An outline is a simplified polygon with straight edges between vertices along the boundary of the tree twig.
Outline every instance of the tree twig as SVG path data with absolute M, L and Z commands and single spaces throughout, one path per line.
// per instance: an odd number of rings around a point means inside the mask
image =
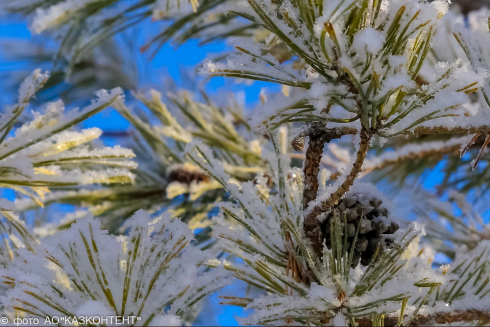
M 474 321 L 486 323 L 490 322 L 490 312 L 477 310 L 457 310 L 450 312 L 440 312 L 428 315 L 419 315 L 413 319 L 410 326 L 428 326 L 438 324 L 461 323 L 468 323 Z M 385 316 L 384 321 L 384 326 L 389 327 L 396 326 L 398 322 L 398 317 L 394 316 Z M 363 318 L 361 319 L 356 319 L 356 323 L 361 327 L 373 326 L 371 318 Z
M 308 136 L 313 133 L 322 134 L 327 138 L 331 140 L 335 139 L 339 139 L 343 136 L 348 135 L 356 135 L 360 132 L 357 128 L 348 126 L 329 128 L 321 125 L 317 125 L 307 130 L 302 132 L 296 136 L 294 138 L 291 143 L 292 146 L 295 151 L 303 150 L 304 142 L 304 138 Z
M 413 132 L 407 132 L 400 135 L 413 135 L 417 136 L 426 135 L 468 135 L 475 134 L 479 132 L 485 134 L 490 133 L 490 126 L 478 126 L 456 127 L 448 127 L 444 126 L 432 127 L 420 126 L 415 128 Z
M 356 159 L 350 172 L 340 187 L 333 193 L 332 193 L 328 199 L 319 205 L 315 206 L 305 218 L 304 221 L 304 228 L 306 234 L 312 243 L 313 248 L 321 254 L 322 246 L 322 240 L 321 221 L 317 218 L 323 213 L 329 211 L 332 207 L 336 205 L 345 193 L 348 192 L 361 170 L 368 151 L 371 138 L 371 134 L 363 128 L 360 135 L 361 136 L 361 140 L 358 152 L 357 153 Z
M 305 154 L 304 171 L 304 181 L 303 208 L 307 208 L 309 203 L 316 199 L 319 187 L 318 175 L 320 169 L 320 165 L 323 155 L 324 145 L 334 139 L 338 139 L 345 135 L 358 134 L 357 128 L 350 127 L 328 128 L 320 124 L 313 124 L 309 129 L 296 137 L 291 144 L 304 144 L 304 142 L 298 140 L 308 136 L 308 147 Z M 322 251 L 322 239 L 323 237 L 319 221 L 309 221 L 307 224 L 306 219 L 304 226 L 306 235 L 310 238 L 315 252 L 320 255 Z
M 458 126 L 454 127 L 440 126 L 431 127 L 427 126 L 419 126 L 411 130 L 405 131 L 395 135 L 404 136 L 409 136 L 438 135 L 446 135 L 457 136 L 470 135 L 478 133 L 485 134 L 490 134 L 490 126 L 483 125 L 477 126 L 473 126 L 470 125 L 466 126 Z M 338 129 L 337 133 L 342 133 L 342 135 L 356 135 L 359 133 L 359 129 L 349 127 L 334 128 Z M 300 137 L 303 135 L 300 134 L 296 137 Z M 334 129 L 330 129 L 328 130 L 333 131 Z
M 361 132 L 361 140 L 358 152 L 357 153 L 356 159 L 350 172 L 340 187 L 333 193 L 332 193 L 328 199 L 319 205 L 315 206 L 305 218 L 305 230 L 308 226 L 307 232 L 312 229 L 319 228 L 320 221 L 317 219 L 321 214 L 328 211 L 337 204 L 344 194 L 348 192 L 361 170 L 369 148 L 370 141 L 372 136 L 367 130 L 363 129 Z
M 308 204 L 316 198 L 318 189 L 319 188 L 318 175 L 320 168 L 320 164 L 323 154 L 324 145 L 331 140 L 327 134 L 314 127 L 308 136 L 308 146 L 305 155 L 305 159 L 303 168 L 304 174 L 303 208 L 306 208 Z
M 308 146 L 306 151 L 304 164 L 303 168 L 304 174 L 303 208 L 307 208 L 310 202 L 316 199 L 319 186 L 318 175 L 320 168 L 320 163 L 322 159 L 324 146 L 330 140 L 326 134 L 318 130 L 314 130 L 319 126 L 314 126 L 308 137 Z M 321 245 L 323 236 L 321 229 L 317 225 L 307 224 L 305 220 L 304 226 L 306 235 L 310 238 L 315 252 L 320 256 L 322 249 Z

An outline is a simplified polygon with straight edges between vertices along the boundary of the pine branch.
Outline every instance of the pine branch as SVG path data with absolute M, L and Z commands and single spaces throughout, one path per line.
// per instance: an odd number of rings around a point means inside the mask
M 479 126 L 477 125 L 473 126 L 472 124 L 468 126 L 458 126 L 454 127 L 442 126 L 432 127 L 420 126 L 414 129 L 413 132 L 403 133 L 403 135 L 410 135 L 412 134 L 417 136 L 428 135 L 469 135 L 479 133 L 486 134 L 490 133 L 490 126 L 483 125 Z
M 374 171 L 383 169 L 400 164 L 409 160 L 416 160 L 433 157 L 441 157 L 448 154 L 458 154 L 462 143 L 467 142 L 467 137 L 462 137 L 460 138 L 452 138 L 447 141 L 426 142 L 418 144 L 410 144 L 400 148 L 393 152 L 389 152 L 376 158 L 370 158 L 370 160 L 363 165 L 363 170 L 360 174 L 360 178 Z
M 305 218 L 305 224 L 319 224 L 314 220 L 318 220 L 317 217 L 323 213 L 326 212 L 338 203 L 344 194 L 347 193 L 362 169 L 362 166 L 366 157 L 369 147 L 370 142 L 372 135 L 363 128 L 361 132 L 361 140 L 357 154 L 356 160 L 353 165 L 351 171 L 342 184 L 335 192 L 331 194 L 329 198 L 320 205 L 315 206 Z
M 292 144 L 299 144 L 298 140 L 303 137 L 308 136 L 309 141 L 305 156 L 304 171 L 305 179 L 304 183 L 305 185 L 303 197 L 303 208 L 307 208 L 308 204 L 312 201 L 316 199 L 319 186 L 318 177 L 320 163 L 322 158 L 324 145 L 334 139 L 338 139 L 345 135 L 353 134 L 357 133 L 357 129 L 349 127 L 341 128 L 327 128 L 319 124 L 315 124 L 307 131 L 301 134 L 293 140 Z
M 305 137 L 310 135 L 313 133 L 319 133 L 324 134 L 326 138 L 331 140 L 335 139 L 339 139 L 344 136 L 349 135 L 355 135 L 359 133 L 359 131 L 357 128 L 349 126 L 338 127 L 332 128 L 328 128 L 321 125 L 318 125 L 313 128 L 311 128 L 299 134 L 292 140 L 291 145 L 295 151 L 299 151 L 303 150 Z
M 327 128 L 320 124 L 314 124 L 311 128 L 297 136 L 291 144 L 296 144 L 303 143 L 298 141 L 306 136 L 309 138 L 308 145 L 305 156 L 304 169 L 304 181 L 303 208 L 307 208 L 309 203 L 315 200 L 317 196 L 319 185 L 318 176 L 320 168 L 320 164 L 322 159 L 324 146 L 332 140 L 340 138 L 344 135 L 357 133 L 357 129 L 349 127 L 341 128 Z M 320 227 L 320 223 L 318 219 L 306 219 L 304 225 L 305 231 L 312 242 L 314 249 L 317 254 L 321 255 L 323 234 Z
M 369 144 L 372 136 L 363 128 L 361 132 L 361 140 L 356 160 L 353 165 L 351 171 L 342 184 L 335 192 L 331 194 L 329 198 L 321 204 L 314 207 L 306 216 L 304 222 L 304 227 L 306 235 L 307 235 L 312 243 L 314 249 L 320 253 L 322 248 L 322 234 L 320 226 L 322 224 L 318 218 L 322 213 L 327 212 L 338 203 L 345 193 L 347 193 L 357 177 L 361 170 L 369 148 Z
M 450 312 L 443 312 L 427 315 L 419 315 L 413 319 L 410 325 L 413 326 L 425 326 L 439 324 L 462 323 L 467 322 L 478 321 L 483 324 L 490 322 L 490 312 L 477 310 L 457 310 Z M 398 326 L 398 317 L 390 316 L 385 316 L 384 321 L 384 327 Z M 358 327 L 362 327 L 373 326 L 373 321 L 369 318 L 363 318 L 361 319 L 356 319 Z
M 307 207 L 308 203 L 312 201 L 317 197 L 317 193 L 319 186 L 318 177 L 319 169 L 323 151 L 324 146 L 327 140 L 325 139 L 324 135 L 320 134 L 309 135 L 309 141 L 308 146 L 305 157 L 304 168 L 304 182 L 305 186 L 303 196 L 303 207 Z
M 54 235 L 51 244 L 44 243 L 31 252 L 21 251 L 7 270 L 2 270 L 2 283 L 10 286 L 2 302 L 5 309 L 12 313 L 12 317 L 41 317 L 50 318 L 61 315 L 75 319 L 75 313 L 84 308 L 88 312 L 93 312 L 95 306 L 86 307 L 87 302 L 96 302 L 97 308 L 103 308 L 108 315 L 136 314 L 141 320 L 140 325 L 148 325 L 152 324 L 162 326 L 183 325 L 179 318 L 203 297 L 214 292 L 230 283 L 229 274 L 222 267 L 202 274 L 197 268 L 214 256 L 190 245 L 195 236 L 180 219 L 173 219 L 169 212 L 152 220 L 149 213 L 140 210 L 128 222 L 126 227 L 129 231 L 126 240 L 115 239 L 100 227 L 101 222 L 91 216 L 79 219 L 67 230 Z M 173 322 L 161 318 L 173 318 Z M 122 267 L 121 262 L 127 263 Z
M 324 147 L 327 140 L 330 141 L 325 134 L 314 131 L 309 135 L 308 149 L 307 147 L 304 164 L 304 181 L 303 204 L 303 208 L 307 208 L 308 204 L 316 198 L 319 186 L 318 177 L 319 169 Z M 317 254 L 321 254 L 322 246 L 322 233 L 321 228 L 319 228 L 318 220 L 312 221 L 305 220 L 304 225 L 305 231 L 312 242 L 314 250 Z

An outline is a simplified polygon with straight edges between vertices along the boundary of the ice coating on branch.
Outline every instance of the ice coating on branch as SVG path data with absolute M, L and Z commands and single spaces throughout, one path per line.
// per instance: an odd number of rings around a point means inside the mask
M 416 86 L 414 81 L 408 76 L 406 72 L 400 72 L 400 73 L 393 75 L 387 77 L 386 80 L 381 83 L 381 88 L 374 100 L 378 100 L 382 99 L 388 95 L 393 93 L 396 90 L 408 90 Z
M 21 148 L 26 144 L 34 144 L 48 137 L 56 134 L 60 130 L 66 129 L 66 126 L 71 126 L 96 112 L 101 110 L 109 105 L 113 102 L 123 97 L 123 93 L 121 89 L 115 89 L 111 91 L 100 90 L 96 94 L 96 99 L 92 101 L 92 104 L 80 110 L 76 109 L 72 110 L 68 113 L 64 113 L 64 104 L 60 101 L 48 104 L 44 115 L 39 115 L 31 122 L 23 126 L 15 132 L 15 136 L 8 139 L 1 145 L 0 152 L 0 156 L 13 150 Z
M 270 54 L 262 55 L 262 48 L 260 45 L 241 40 L 234 45 L 240 52 L 230 55 L 226 58 L 226 62 L 214 62 L 207 59 L 199 70 L 200 74 L 208 76 L 224 76 L 248 78 L 276 82 L 280 82 L 294 86 L 299 86 L 305 83 L 306 79 L 305 74 L 298 73 L 291 64 L 284 65 L 279 62 L 275 57 Z
M 381 169 L 393 165 L 395 165 L 405 160 L 411 160 L 426 157 L 424 156 L 440 153 L 448 153 L 447 149 L 455 151 L 459 150 L 462 145 L 466 145 L 471 139 L 473 137 L 467 136 L 463 137 L 456 137 L 446 141 L 441 141 L 425 142 L 414 144 L 409 144 L 393 151 L 388 150 L 384 152 L 379 156 L 371 156 L 366 159 L 363 166 L 363 172 L 361 176 L 377 169 Z
M 431 126 L 454 127 L 460 127 L 464 128 L 466 124 L 473 117 L 467 118 L 467 110 L 463 107 L 468 101 L 468 94 L 476 91 L 484 85 L 484 79 L 488 76 L 485 71 L 474 72 L 468 64 L 458 61 L 452 64 L 440 63 L 436 66 L 436 81 L 422 87 L 423 94 L 430 97 L 428 101 L 422 103 L 418 97 L 412 96 L 407 102 L 400 105 L 399 112 L 391 118 L 389 125 L 393 126 L 386 130 L 386 135 L 393 135 L 412 131 L 421 126 L 427 127 Z M 478 114 L 476 119 L 480 121 L 480 124 L 484 124 L 483 117 Z
M 8 106 L 5 111 L 5 113 L 0 114 L 0 127 L 2 130 L 10 124 L 17 118 L 28 105 L 29 101 L 35 94 L 47 81 L 50 75 L 50 72 L 41 73 L 41 69 L 36 69 L 23 81 L 19 88 L 18 97 L 18 102 L 14 105 Z
M 85 158 L 107 160 L 119 158 L 131 158 L 135 156 L 133 150 L 125 148 L 121 148 L 120 146 L 116 146 L 112 148 L 108 147 L 91 149 L 88 147 L 80 147 L 75 150 L 71 150 L 63 152 L 44 158 L 50 160 L 56 160 L 54 161 L 70 158 L 82 159 Z M 127 161 L 128 167 L 135 168 L 138 166 L 135 162 Z M 121 166 L 123 163 L 121 160 Z
M 287 97 L 281 93 L 279 93 L 271 96 L 265 104 L 258 106 L 250 116 L 250 124 L 255 127 L 265 131 L 272 129 L 269 126 L 275 122 L 282 121 L 282 114 L 293 114 L 300 111 L 304 108 L 304 105 L 297 105 L 308 101 L 308 95 L 305 93 L 299 93 L 291 97 Z
M 21 85 L 19 89 L 19 94 L 18 103 L 25 103 L 27 99 L 30 99 L 36 92 L 40 87 L 40 86 L 44 84 L 50 76 L 50 72 L 41 73 L 41 69 L 36 69 L 27 77 Z
M 309 115 L 313 115 L 317 116 L 319 120 L 332 118 L 347 119 L 353 116 L 340 106 L 333 106 L 327 114 L 330 99 L 349 92 L 344 85 L 334 85 L 318 82 L 312 84 L 310 89 L 304 92 L 298 92 L 288 97 L 280 93 L 274 94 L 263 104 L 256 107 L 253 113 L 249 115 L 250 123 L 253 126 L 264 132 L 268 132 L 274 129 L 283 122 L 285 118 L 290 117 L 293 122 L 296 113 L 301 113 L 307 110 Z M 355 105 L 348 95 L 342 102 L 353 109 Z

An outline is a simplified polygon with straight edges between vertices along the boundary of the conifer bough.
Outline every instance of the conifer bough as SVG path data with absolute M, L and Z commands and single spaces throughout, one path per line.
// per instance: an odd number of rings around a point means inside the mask
M 383 324 L 387 302 L 400 300 L 401 310 L 396 325 L 426 323 L 420 310 L 439 297 L 435 290 L 447 282 L 425 279 L 412 285 L 426 289 L 425 295 L 409 296 L 393 293 L 361 308 L 352 308 L 356 297 L 376 288 L 379 295 L 382 289 L 370 284 L 379 282 L 381 286 L 398 279 L 394 277 L 403 270 L 406 277 L 412 275 L 395 259 L 401 240 L 394 237 L 394 243 L 373 262 L 353 290 L 337 281 L 324 282 L 320 276 L 342 276 L 348 281 L 356 242 L 363 242 L 355 238 L 349 252 L 347 226 L 343 232 L 341 217 L 331 219 L 330 251 L 324 248 L 321 222 L 356 184 L 374 137 L 393 138 L 398 135 L 443 134 L 451 136 L 455 131 L 462 134 L 485 133 L 489 122 L 488 105 L 484 99 L 477 113 L 468 113 L 464 106 L 469 94 L 482 92 L 485 98 L 487 83 L 480 61 L 472 60 L 473 67 L 460 61 L 435 64 L 435 79 L 420 88 L 416 83 L 441 24 L 441 20 L 448 10 L 448 3 L 444 1 L 423 2 L 419 1 L 282 1 L 278 4 L 268 0 L 247 0 L 254 12 L 251 19 L 261 24 L 303 62 L 304 69 L 298 73 L 289 62 L 281 63 L 268 53 L 267 48 L 260 45 L 240 42 L 236 53 L 222 62 L 206 62 L 201 72 L 208 76 L 223 76 L 275 82 L 296 88 L 287 95 L 277 95 L 258 107 L 251 117 L 251 124 L 267 134 L 288 123 L 306 123 L 305 131 L 292 144 L 298 149 L 307 144 L 301 201 L 288 192 L 288 181 L 279 159 L 278 178 L 277 219 L 283 227 L 276 232 L 283 237 L 285 256 L 257 250 L 257 245 L 245 247 L 242 237 L 238 243 L 228 231 L 220 236 L 228 242 L 235 242 L 248 253 L 261 253 L 262 258 L 242 257 L 259 274 L 270 273 L 286 284 L 283 294 L 247 303 L 247 307 L 258 310 L 247 322 L 267 324 L 279 320 L 304 324 L 346 323 L 337 314 L 345 315 L 347 323 L 354 326 L 359 316 L 368 315 L 367 321 L 374 325 Z M 324 145 L 330 140 L 321 133 L 314 133 L 319 128 L 355 128 L 358 139 L 355 155 L 343 176 L 320 192 L 319 174 Z M 246 217 L 231 212 L 231 208 L 222 209 L 224 217 L 233 217 L 250 231 L 256 240 L 274 252 L 279 243 L 268 244 L 273 238 L 254 234 L 257 216 L 268 216 L 248 207 L 252 202 L 233 192 Z M 200 155 L 203 161 L 200 165 L 225 186 L 226 180 L 211 160 L 212 155 L 197 146 L 198 154 L 191 156 L 197 162 Z M 464 45 L 471 41 L 471 35 L 454 35 L 471 60 L 474 46 Z M 319 291 L 308 293 L 319 284 L 332 288 L 332 293 L 319 296 Z M 321 297 L 326 306 L 321 309 L 306 300 L 315 296 Z M 257 279 L 252 274 L 229 268 L 241 279 Z M 464 321 L 464 314 L 455 314 L 453 321 Z M 286 260 L 286 272 L 279 276 L 278 271 Z M 264 280 L 269 292 L 275 287 Z M 434 316 L 445 316 L 434 308 Z M 453 289 L 463 288 L 454 281 Z M 471 273 L 467 279 L 475 278 L 477 273 Z M 483 281 L 479 276 L 474 285 Z M 409 237 L 405 247 L 414 239 Z M 457 291 L 452 295 L 465 296 Z M 302 240 L 302 235 L 306 235 L 308 241 Z M 330 274 L 321 272 L 326 268 Z M 447 321 L 452 320 L 447 312 Z
M 236 52 L 221 62 L 205 61 L 201 74 L 279 83 L 292 89 L 271 97 L 256 109 L 250 119 L 251 128 L 267 134 L 272 143 L 256 152 L 211 105 L 212 119 L 205 120 L 196 104 L 186 98 L 173 100 L 195 125 L 191 133 L 176 122 L 154 92 L 150 98 L 138 97 L 164 126 L 155 129 L 119 103 L 117 108 L 136 128 L 159 159 L 160 175 L 186 186 L 190 180 L 206 180 L 208 184 L 194 193 L 200 196 L 209 189 L 224 189 L 232 200 L 219 203 L 220 211 L 211 224 L 216 249 L 225 255 L 197 260 L 201 252 L 187 248 L 192 236 L 166 215 L 149 225 L 130 221 L 129 242 L 101 248 L 96 242 L 115 244 L 116 240 L 99 230 L 99 225 L 90 218 L 80 221 L 53 243 L 41 243 L 41 253 L 30 242 L 24 251 L 9 251 L 13 264 L 2 274 L 12 289 L 7 292 L 5 307 L 35 316 L 31 308 L 74 314 L 92 298 L 114 313 L 126 312 L 127 307 L 145 316 L 144 322 L 163 321 L 169 312 L 174 323 L 183 317 L 183 308 L 224 285 L 225 271 L 263 291 L 263 296 L 255 298 L 225 296 L 225 304 L 242 306 L 255 311 L 238 322 L 250 325 L 371 325 L 404 326 L 446 323 L 488 322 L 490 283 L 490 242 L 485 232 L 469 228 L 440 207 L 433 206 L 436 212 L 450 221 L 456 234 L 446 240 L 465 247 L 452 252 L 452 265 L 433 269 L 429 247 L 423 242 L 424 230 L 417 224 L 395 223 L 388 200 L 371 184 L 359 182 L 360 175 L 383 164 L 397 162 L 416 153 L 454 151 L 455 144 L 463 143 L 461 155 L 480 147 L 472 166 L 476 168 L 489 142 L 490 108 L 488 15 L 482 32 L 451 26 L 449 36 L 459 48 L 462 58 L 445 62 L 437 60 L 436 43 L 445 32 L 444 17 L 449 11 L 449 1 L 387 0 L 249 0 L 230 10 L 267 34 L 258 44 L 247 37 L 237 41 Z M 354 156 L 347 158 L 336 181 L 320 166 L 332 141 L 347 135 L 353 139 Z M 82 17 L 102 3 L 110 7 L 111 1 L 65 1 L 58 3 L 60 11 L 40 11 L 43 17 L 57 18 L 43 23 L 64 25 L 75 12 Z M 400 148 L 393 154 L 372 159 L 370 150 L 379 139 L 397 143 L 400 137 L 432 136 L 437 134 L 441 139 Z M 291 167 L 285 140 L 285 127 L 300 124 L 295 149 L 307 146 L 303 170 Z M 161 36 L 164 41 L 185 25 L 216 6 L 218 1 L 191 2 L 192 10 Z M 29 260 L 45 268 L 52 263 L 71 280 L 63 284 L 51 270 L 38 277 Z M 85 251 L 75 251 L 91 270 L 78 271 L 74 247 Z M 197 279 L 197 266 L 220 270 Z M 167 12 L 178 13 L 179 5 L 164 0 Z M 189 275 L 194 283 L 175 279 L 180 272 Z M 169 147 L 162 134 L 175 140 L 176 148 Z M 27 233 L 12 219 L 8 220 L 27 238 Z M 200 169 L 181 169 L 191 161 Z M 144 272 L 142 280 L 134 280 L 136 270 Z M 434 240 L 436 225 L 432 224 L 429 237 Z M 227 2 L 223 0 L 217 16 L 222 14 Z M 107 259 L 107 267 L 99 262 L 99 255 Z M 113 272 L 114 279 L 104 278 L 107 271 Z M 366 204 L 361 198 L 361 194 L 370 194 Z M 243 178 L 243 173 L 253 173 L 254 178 Z M 482 221 L 464 210 L 474 221 Z M 355 266 L 359 260 L 368 267 Z M 153 292 L 155 284 L 162 292 Z M 60 293 L 58 283 L 66 288 Z M 434 74 L 425 77 L 426 69 Z M 25 282 L 36 280 L 40 285 Z

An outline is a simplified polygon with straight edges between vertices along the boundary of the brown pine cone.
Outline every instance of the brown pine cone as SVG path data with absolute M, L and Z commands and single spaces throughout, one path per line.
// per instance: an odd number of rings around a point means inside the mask
M 210 180 L 209 177 L 200 170 L 198 170 L 194 167 L 185 164 L 183 165 L 179 165 L 170 170 L 167 174 L 167 181 L 169 184 L 173 182 L 177 182 L 189 185 L 193 182 L 207 182 Z
M 295 151 L 301 151 L 304 149 L 305 143 L 305 137 L 301 135 L 292 140 L 291 145 L 292 149 Z
M 355 247 L 353 258 L 350 267 L 355 268 L 360 263 L 364 266 L 369 265 L 372 261 L 379 246 L 379 251 L 376 257 L 378 260 L 385 249 L 393 242 L 383 235 L 394 234 L 399 228 L 397 223 L 389 219 L 389 212 L 382 204 L 382 200 L 363 194 L 354 194 L 345 198 L 336 205 L 326 217 L 322 224 L 322 229 L 324 232 L 324 237 L 328 249 L 331 249 L 331 240 L 330 229 L 332 219 L 337 216 L 343 229 L 343 233 L 347 233 L 347 251 L 350 252 L 357 229 L 360 228 Z M 344 215 L 348 225 L 344 227 Z

